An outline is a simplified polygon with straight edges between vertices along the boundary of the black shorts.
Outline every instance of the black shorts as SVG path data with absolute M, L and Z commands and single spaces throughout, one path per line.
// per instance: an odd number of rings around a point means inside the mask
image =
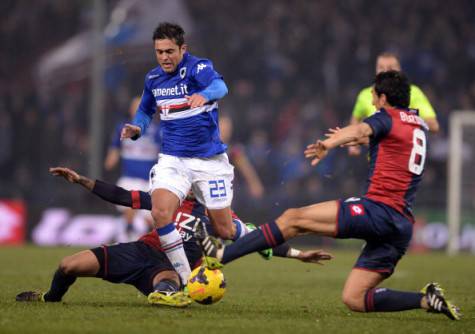
M 397 263 L 405 253 L 409 245 L 412 235 L 413 224 L 410 220 L 394 209 L 384 204 L 380 203 L 364 198 L 353 198 L 339 202 L 338 218 L 336 238 L 351 238 L 364 239 L 366 243 L 354 267 L 365 270 L 377 272 L 381 273 L 383 276 L 388 277 L 393 273 Z
M 113 283 L 123 283 L 132 285 L 146 296 L 153 291 L 153 278 L 159 273 L 163 271 L 174 271 L 174 268 L 164 253 L 140 241 L 135 242 L 123 243 L 112 245 L 106 245 L 92 249 L 91 250 L 97 258 L 100 265 L 100 269 L 96 276 Z

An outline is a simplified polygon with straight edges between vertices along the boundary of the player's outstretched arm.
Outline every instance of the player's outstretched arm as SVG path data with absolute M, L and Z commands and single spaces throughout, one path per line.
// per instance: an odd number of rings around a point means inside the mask
M 95 181 L 92 180 L 84 176 L 79 174 L 75 171 L 71 169 L 64 167 L 51 167 L 50 169 L 49 167 L 49 172 L 53 175 L 62 177 L 71 183 L 75 183 L 79 184 L 89 190 L 92 191 L 95 185 Z
M 323 265 L 324 263 L 320 261 L 328 261 L 332 259 L 333 259 L 333 255 L 322 250 L 303 250 L 294 257 L 291 257 L 297 259 L 303 262 L 319 264 L 319 265 Z
M 151 210 L 151 199 L 148 193 L 136 191 L 129 191 L 121 187 L 98 180 L 94 181 L 68 168 L 62 167 L 54 167 L 49 169 L 50 173 L 55 176 L 60 176 L 72 183 L 76 183 L 81 185 L 104 200 L 113 204 L 120 205 L 133 208 Z
M 329 150 L 342 145 L 358 143 L 368 137 L 372 134 L 372 128 L 365 122 L 355 125 L 350 125 L 341 129 L 332 129 L 328 135 L 328 138 L 323 141 L 319 140 L 316 143 L 308 145 L 306 150 L 304 152 L 306 158 L 312 159 L 311 164 L 315 166 L 327 155 Z

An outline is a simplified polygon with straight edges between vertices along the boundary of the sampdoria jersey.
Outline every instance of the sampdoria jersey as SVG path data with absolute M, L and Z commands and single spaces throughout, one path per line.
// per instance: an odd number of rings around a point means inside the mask
M 123 176 L 148 180 L 149 178 L 149 172 L 157 160 L 161 141 L 159 128 L 157 124 L 151 123 L 144 134 L 138 140 L 134 141 L 130 139 L 120 140 L 121 131 L 125 123 L 119 123 L 115 130 L 111 146 L 120 150 L 122 174 L 121 175 Z
M 429 101 L 420 88 L 415 85 L 411 85 L 410 94 L 410 102 L 409 106 L 411 109 L 415 109 L 419 110 L 419 116 L 425 119 L 436 118 L 435 112 Z M 371 91 L 372 87 L 367 87 L 361 91 L 358 95 L 353 111 L 352 115 L 356 118 L 360 120 L 370 116 L 376 112 L 376 109 L 372 103 L 372 95 Z
M 383 203 L 395 209 L 413 221 L 412 206 L 417 188 L 422 178 L 425 163 L 427 143 L 427 134 L 428 128 L 424 121 L 417 115 L 417 110 L 405 109 L 382 109 L 364 120 L 372 129 L 373 133 L 370 139 L 370 166 L 365 197 L 375 201 Z
M 186 52 L 174 73 L 166 73 L 159 66 L 149 72 L 146 76 L 143 94 L 139 109 L 141 111 L 151 118 L 156 111 L 160 113 L 162 140 L 161 153 L 181 157 L 210 157 L 222 153 L 226 150 L 226 146 L 221 142 L 218 124 L 218 101 L 210 101 L 202 107 L 190 108 L 185 97 L 190 96 L 203 90 L 215 79 L 222 79 L 221 75 L 214 70 L 212 62 L 206 59 L 198 58 Z

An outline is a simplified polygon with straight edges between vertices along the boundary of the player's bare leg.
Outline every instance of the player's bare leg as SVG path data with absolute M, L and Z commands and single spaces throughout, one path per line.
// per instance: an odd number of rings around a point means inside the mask
M 20 293 L 16 297 L 16 301 L 36 301 L 59 302 L 72 284 L 75 282 L 77 277 L 93 277 L 100 271 L 100 265 L 98 259 L 91 250 L 85 250 L 62 259 L 58 268 L 55 273 L 49 290 L 47 293 L 43 293 L 36 291 L 28 291 Z
M 175 269 L 180 276 L 183 285 L 185 285 L 188 277 L 191 271 L 183 246 L 183 241 L 175 226 L 173 219 L 173 215 L 178 208 L 180 203 L 180 200 L 177 195 L 166 189 L 156 189 L 151 193 L 152 207 L 152 217 L 153 217 L 162 248 Z
M 304 207 L 291 209 L 286 210 L 276 221 L 276 223 L 280 230 L 285 240 L 287 240 L 296 236 L 309 233 L 326 236 L 334 237 L 337 230 L 338 201 L 328 201 Z
M 210 221 L 217 236 L 221 238 L 227 240 L 233 240 L 236 233 L 236 228 L 232 220 L 232 215 L 230 207 L 227 207 L 222 209 L 208 209 L 208 214 L 210 218 Z
M 97 258 L 91 250 L 85 250 L 66 257 L 62 259 L 60 263 L 59 268 L 64 274 L 79 277 L 92 277 L 96 275 L 100 270 L 100 266 L 99 262 Z
M 342 296 L 342 300 L 345 305 L 350 309 L 354 311 L 361 312 L 365 312 L 365 300 L 366 292 L 371 289 L 379 285 L 385 278 L 379 273 L 357 269 L 353 269 L 347 279 L 343 291 Z
M 216 258 L 224 264 L 250 253 L 267 249 L 272 248 L 297 235 L 311 233 L 328 236 L 335 236 L 337 229 L 336 222 L 337 224 L 338 201 L 329 201 L 301 208 L 287 210 L 274 222 L 262 225 L 257 230 L 250 233 L 227 247 L 222 247 L 211 237 L 207 237 L 202 243 L 205 251 L 208 256 Z
M 179 198 L 173 193 L 171 191 L 164 189 L 157 189 L 152 192 L 151 196 L 152 204 L 152 215 L 156 228 L 161 228 L 167 225 L 172 221 L 174 213 L 179 206 L 180 202 Z

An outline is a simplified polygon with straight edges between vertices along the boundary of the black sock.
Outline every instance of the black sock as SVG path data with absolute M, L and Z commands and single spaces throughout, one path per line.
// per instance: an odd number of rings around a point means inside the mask
M 178 283 L 173 280 L 165 279 L 164 279 L 155 284 L 154 287 L 154 291 L 160 291 L 175 292 L 179 290 L 179 286 Z
M 234 242 L 230 245 L 225 247 L 221 262 L 225 264 L 250 253 L 275 247 L 281 244 L 285 241 L 279 228 L 275 222 L 270 222 L 272 223 L 262 225 L 257 229 L 251 232 Z
M 374 288 L 367 291 L 365 297 L 365 308 L 366 312 L 391 312 L 408 310 L 421 308 L 420 303 L 424 294 L 420 293 L 412 292 L 397 291 L 384 288 Z
M 72 284 L 76 281 L 76 277 L 64 274 L 60 269 L 57 269 L 52 280 L 50 290 L 44 295 L 44 300 L 48 302 L 59 302 Z

